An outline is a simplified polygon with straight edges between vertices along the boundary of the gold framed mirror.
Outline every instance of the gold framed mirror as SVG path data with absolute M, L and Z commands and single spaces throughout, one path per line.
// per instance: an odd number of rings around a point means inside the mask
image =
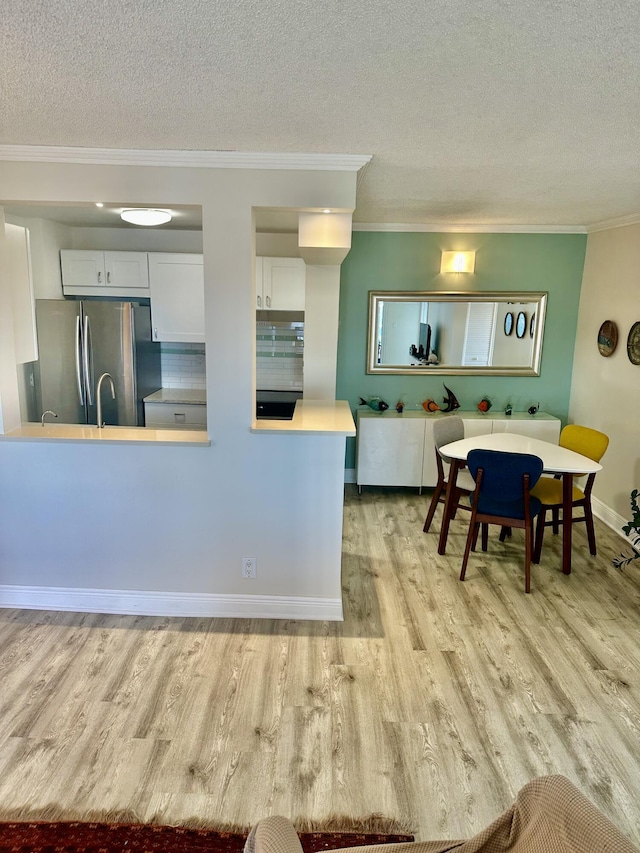
M 370 291 L 367 366 L 367 373 L 401 374 L 538 376 L 540 372 L 547 292 L 500 292 Z M 507 316 L 521 317 L 520 324 L 534 330 L 532 334 L 508 334 Z

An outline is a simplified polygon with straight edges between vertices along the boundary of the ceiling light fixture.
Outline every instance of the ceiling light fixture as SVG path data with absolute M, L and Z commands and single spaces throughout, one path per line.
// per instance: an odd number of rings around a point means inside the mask
M 168 210 L 145 208 L 137 208 L 133 209 L 124 209 L 120 215 L 122 220 L 129 223 L 142 226 L 155 226 L 167 223 L 172 220 L 172 215 Z
M 101 208 L 105 205 L 104 204 L 100 202 L 95 203 L 95 205 L 96 207 Z
M 332 211 L 333 210 L 329 209 L 326 208 L 322 210 L 322 213 L 327 214 L 331 213 Z
M 441 255 L 441 273 L 474 273 L 475 267 L 475 251 L 443 251 Z

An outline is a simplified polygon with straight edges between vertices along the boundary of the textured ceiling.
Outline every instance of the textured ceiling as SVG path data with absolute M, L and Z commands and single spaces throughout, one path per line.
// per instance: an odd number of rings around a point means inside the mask
M 371 154 L 373 158 L 360 185 L 355 222 L 572 226 L 638 214 L 640 207 L 640 4 L 635 0 L 338 0 L 45 0 L 7 0 L 0 16 L 0 143 L 65 146 Z

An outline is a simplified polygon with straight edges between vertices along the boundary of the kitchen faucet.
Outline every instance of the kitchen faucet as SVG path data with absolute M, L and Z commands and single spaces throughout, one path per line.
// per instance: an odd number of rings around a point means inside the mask
M 51 410 L 47 410 L 42 413 L 41 421 L 42 427 L 46 426 L 45 425 L 45 419 L 47 415 L 51 415 L 55 418 L 58 418 L 58 414 Z
M 107 378 L 111 386 L 112 399 L 116 398 L 114 382 L 110 373 L 103 373 L 100 377 L 98 381 L 96 394 L 97 414 L 97 424 L 98 428 L 104 428 L 102 417 L 101 387 L 104 379 Z

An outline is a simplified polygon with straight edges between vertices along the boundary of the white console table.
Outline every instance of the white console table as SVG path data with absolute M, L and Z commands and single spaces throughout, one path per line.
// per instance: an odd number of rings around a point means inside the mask
M 429 487 L 436 486 L 437 478 L 433 425 L 436 420 L 454 415 L 461 417 L 464 422 L 465 437 L 502 432 L 516 433 L 558 444 L 561 423 L 559 418 L 539 411 L 534 417 L 525 412 L 515 412 L 510 416 L 500 413 L 458 410 L 449 414 L 407 410 L 400 414 L 390 409 L 382 414 L 363 408 L 357 410 L 356 479 L 360 492 L 363 485 Z

